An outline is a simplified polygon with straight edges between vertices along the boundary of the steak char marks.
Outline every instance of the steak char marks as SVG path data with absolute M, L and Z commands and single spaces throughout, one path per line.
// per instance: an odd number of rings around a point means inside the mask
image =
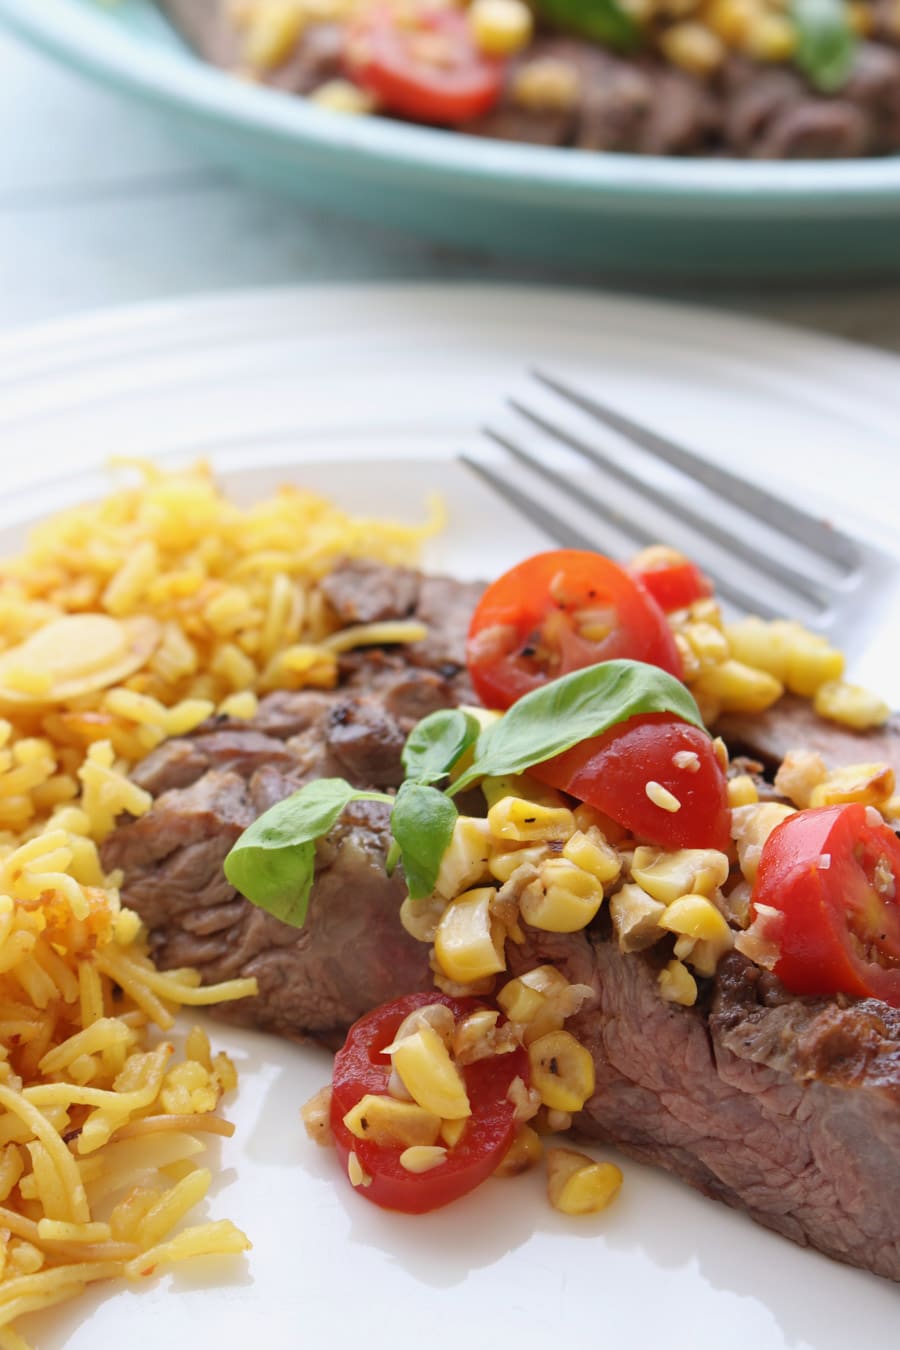
M 349 654 L 337 691 L 270 694 L 251 723 L 207 724 L 193 735 L 164 743 L 133 774 L 157 799 L 145 817 L 121 824 L 103 846 L 104 865 L 124 870 L 123 898 L 148 923 L 155 960 L 163 967 L 195 965 L 207 982 L 254 974 L 260 996 L 220 1007 L 219 1015 L 289 1036 L 309 1034 L 332 1043 L 363 1012 L 392 997 L 432 986 L 425 946 L 407 937 L 397 918 L 405 886 L 383 872 L 389 838 L 386 809 L 376 804 L 355 804 L 320 846 L 309 918 L 302 931 L 287 927 L 241 899 L 223 877 L 222 862 L 241 831 L 268 806 L 317 776 L 344 776 L 360 787 L 391 788 L 401 780 L 400 752 L 406 732 L 422 714 L 472 698 L 461 663 L 465 630 L 479 587 L 351 563 L 329 581 L 332 605 L 345 624 L 424 614 L 432 627 L 426 644 Z M 603 911 L 589 932 L 559 936 L 528 929 L 525 946 L 507 948 L 513 974 L 547 961 L 594 991 L 594 998 L 569 1025 L 593 1055 L 598 1089 L 574 1123 L 581 1134 L 616 1145 L 638 1160 L 658 1165 L 791 1239 L 843 1261 L 900 1281 L 900 1012 L 874 1000 L 797 998 L 788 994 L 775 978 L 735 953 L 722 960 L 714 980 L 701 980 L 698 1005 L 687 1009 L 661 1000 L 655 975 L 670 953 L 620 954 Z M 895 732 L 849 737 L 817 720 L 820 750 L 830 765 L 877 758 L 896 749 Z M 739 728 L 746 749 L 768 761 L 806 725 L 806 711 L 787 699 L 784 727 L 772 709 L 761 729 Z

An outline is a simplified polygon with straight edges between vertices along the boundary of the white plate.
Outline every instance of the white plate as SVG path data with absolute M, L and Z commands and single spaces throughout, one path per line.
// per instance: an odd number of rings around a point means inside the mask
M 557 292 L 456 287 L 451 289 L 304 290 L 219 297 L 75 321 L 0 339 L 0 445 L 6 482 L 20 489 L 0 502 L 0 548 L 16 548 L 24 521 L 103 490 L 99 465 L 114 455 L 211 456 L 237 496 L 261 495 L 286 478 L 321 488 L 351 509 L 419 517 L 428 491 L 441 491 L 450 507 L 450 530 L 429 550 L 429 565 L 487 576 L 543 541 L 453 464 L 451 457 L 537 360 L 752 476 L 794 492 L 890 543 L 899 493 L 900 364 L 889 357 L 809 335 L 696 310 Z M 133 1289 L 97 1292 L 30 1323 L 38 1350 L 205 1345 L 368 1345 L 381 1350 L 456 1350 L 504 1343 L 528 1350 L 583 1342 L 674 1350 L 843 1350 L 849 1343 L 884 1345 L 896 1315 L 896 1287 L 799 1249 L 655 1171 L 627 1162 L 624 1193 L 605 1217 L 578 1222 L 554 1215 L 542 1197 L 540 1176 L 489 1185 L 450 1210 L 416 1220 L 380 1213 L 339 1182 L 332 1157 L 305 1141 L 298 1107 L 328 1077 L 328 1057 L 319 1051 L 213 1026 L 213 1035 L 240 1061 L 241 1089 L 229 1111 L 238 1133 L 224 1144 L 210 1216 L 230 1216 L 250 1233 L 255 1247 L 246 1262 L 205 1262 Z M 858 669 L 899 699 L 898 663 L 885 644 L 863 656 Z

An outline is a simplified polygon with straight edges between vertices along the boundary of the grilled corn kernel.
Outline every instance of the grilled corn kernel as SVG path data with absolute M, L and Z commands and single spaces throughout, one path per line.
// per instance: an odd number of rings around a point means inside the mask
M 559 807 L 565 805 L 564 798 L 554 789 L 525 774 L 517 775 L 487 776 L 481 781 L 481 790 L 490 809 L 506 798 L 520 798 L 527 802 L 547 807 Z
M 499 1015 L 497 1010 L 484 1008 L 472 1012 L 457 1023 L 453 1041 L 453 1054 L 459 1064 L 464 1065 L 489 1057 L 510 1052 L 518 1048 L 520 1042 L 516 1029 L 508 1022 L 498 1027 Z
M 566 1030 L 552 1032 L 535 1040 L 528 1048 L 532 1086 L 538 1091 L 542 1104 L 552 1109 L 573 1113 L 580 1110 L 593 1093 L 595 1084 L 594 1067 L 590 1053 Z
M 653 898 L 635 883 L 627 883 L 609 899 L 609 909 L 619 948 L 624 954 L 647 949 L 663 936 L 659 921 L 665 909 L 665 904 Z
M 675 65 L 695 76 L 703 77 L 713 74 L 721 65 L 726 54 L 726 47 L 714 32 L 702 24 L 691 20 L 684 20 L 663 30 L 659 39 L 660 46 L 667 59 Z
M 548 854 L 548 846 L 543 844 L 510 849 L 493 855 L 489 863 L 489 869 L 492 877 L 505 885 L 518 869 L 524 866 L 537 867 Z
M 555 57 L 544 57 L 526 62 L 513 76 L 512 87 L 513 100 L 520 107 L 537 112 L 569 112 L 577 106 L 581 90 L 581 79 L 578 69 L 570 62 Z
M 539 1092 L 532 1086 L 527 1086 L 521 1077 L 517 1076 L 511 1082 L 507 1091 L 506 1098 L 514 1107 L 514 1120 L 518 1125 L 536 1117 L 541 1107 Z
M 658 988 L 663 999 L 685 1006 L 693 1006 L 697 998 L 697 985 L 693 976 L 684 964 L 679 959 L 672 959 L 658 975 Z
M 756 803 L 759 799 L 758 791 L 753 779 L 749 774 L 740 774 L 728 780 L 727 789 L 729 807 L 734 808 Z
M 693 691 L 697 697 L 711 697 L 726 712 L 761 712 L 773 704 L 784 692 L 782 684 L 773 676 L 763 670 L 753 668 L 734 658 L 730 658 L 720 664 L 701 672 L 693 686 Z
M 668 905 L 660 921 L 660 926 L 671 932 L 699 941 L 709 942 L 722 948 L 723 953 L 733 945 L 732 933 L 725 919 L 713 903 L 702 896 L 689 894 L 681 897 Z
M 789 60 L 795 51 L 797 40 L 796 28 L 787 16 L 773 13 L 763 13 L 755 18 L 751 25 L 742 45 L 747 53 L 759 61 L 774 62 L 783 62 Z
M 858 730 L 864 730 L 883 725 L 890 717 L 890 708 L 885 702 L 863 687 L 837 679 L 827 681 L 820 685 L 814 696 L 814 709 L 821 716 Z
M 794 813 L 794 808 L 782 803 L 762 802 L 757 804 L 740 807 L 732 811 L 732 836 L 736 843 L 739 863 L 744 877 L 751 884 L 755 881 L 763 846 L 771 832 L 785 819 Z
M 834 771 L 812 790 L 809 805 L 816 807 L 858 802 L 867 805 L 880 806 L 893 795 L 895 787 L 895 776 L 893 768 L 888 763 L 871 763 L 848 766 Z
M 441 897 L 436 896 L 422 900 L 414 900 L 407 896 L 402 903 L 399 912 L 400 921 L 405 931 L 418 941 L 432 943 L 446 906 L 446 901 Z
M 543 1153 L 543 1142 L 535 1130 L 526 1124 L 520 1124 L 506 1153 L 495 1170 L 494 1175 L 500 1177 L 517 1176 L 534 1167 L 540 1160 Z
M 384 1095 L 366 1094 L 343 1118 L 343 1124 L 356 1138 L 387 1147 L 422 1145 L 433 1145 L 439 1137 L 441 1126 L 441 1117 L 413 1102 L 406 1102 Z
M 425 1110 L 443 1119 L 459 1119 L 471 1116 L 471 1108 L 463 1079 L 446 1046 L 434 1029 L 425 1025 L 411 1035 L 393 1043 L 386 1052 L 391 1054 L 392 1063 L 414 1101 Z
M 806 629 L 801 625 L 792 621 L 777 620 L 772 623 L 773 629 L 786 635 L 788 642 L 788 655 L 784 683 L 790 691 L 805 697 L 813 697 L 822 684 L 842 678 L 844 667 L 844 658 L 841 652 L 831 646 L 825 638 Z
M 491 913 L 491 903 L 497 893 L 490 887 L 482 887 L 463 893 L 446 908 L 436 931 L 434 945 L 435 958 L 442 972 L 451 980 L 461 984 L 471 984 L 505 969 L 504 929 Z
M 440 1165 L 447 1159 L 447 1148 L 437 1145 L 413 1145 L 404 1150 L 401 1154 L 399 1160 L 401 1166 L 404 1170 L 416 1174 L 427 1172 Z
M 565 842 L 575 830 L 573 812 L 564 806 L 545 806 L 530 800 L 507 796 L 490 807 L 487 818 L 491 834 L 499 840 L 527 843 L 550 842 Z
M 312 91 L 308 96 L 310 102 L 331 112 L 352 116 L 370 114 L 376 110 L 376 101 L 371 95 L 349 80 L 336 78 L 325 82 Z
M 574 1015 L 592 994 L 591 986 L 570 983 L 554 966 L 544 965 L 532 969 L 519 977 L 522 984 L 543 994 L 564 1019 Z
M 790 634 L 776 628 L 773 624 L 755 616 L 748 616 L 736 622 L 725 626 L 725 632 L 735 659 L 750 667 L 767 672 L 783 684 L 787 674 L 791 643 Z
M 597 1213 L 605 1209 L 614 1198 L 622 1185 L 623 1177 L 619 1168 L 610 1163 L 599 1163 L 576 1150 L 555 1147 L 547 1151 L 548 1196 L 554 1208 L 569 1215 L 581 1215 Z
M 803 810 L 810 805 L 813 790 L 829 776 L 825 762 L 817 752 L 799 749 L 788 751 L 776 773 L 774 784 L 777 791 Z
M 370 1185 L 372 1180 L 371 1176 L 364 1170 L 354 1150 L 349 1152 L 347 1165 L 348 1177 L 351 1183 L 355 1187 L 366 1187 Z
M 469 10 L 469 21 L 476 45 L 484 54 L 493 57 L 505 57 L 513 55 L 527 46 L 533 32 L 533 19 L 530 9 L 520 0 L 472 0 Z
M 681 896 L 692 893 L 709 897 L 725 883 L 729 873 L 729 859 L 724 853 L 713 849 L 681 849 L 670 853 L 647 846 L 635 848 L 631 871 L 633 879 L 647 894 L 664 904 L 670 904 Z
M 585 831 L 577 828 L 564 845 L 562 852 L 563 857 L 592 876 L 604 887 L 617 879 L 621 871 L 621 862 L 616 851 L 606 840 L 601 832 L 594 826 Z
M 550 1032 L 562 1029 L 565 1017 L 556 1004 L 546 994 L 528 986 L 521 978 L 507 982 L 497 995 L 497 1000 L 511 1022 L 520 1026 L 523 1041 L 526 1045 Z
M 407 1016 L 400 1025 L 393 1040 L 398 1041 L 427 1025 L 438 1034 L 446 1047 L 450 1047 L 454 1038 L 456 1022 L 453 1012 L 446 1004 L 435 1002 L 416 1009 Z
M 487 821 L 476 817 L 460 816 L 455 821 L 452 839 L 442 857 L 434 890 L 438 896 L 450 899 L 464 891 L 490 880 L 491 832 Z
M 740 47 L 744 42 L 754 21 L 758 19 L 760 12 L 759 0 L 711 0 L 704 12 L 707 23 L 729 47 Z
M 541 864 L 538 878 L 525 887 L 519 899 L 520 912 L 524 921 L 534 927 L 548 932 L 567 933 L 579 931 L 588 925 L 595 916 L 603 900 L 603 887 L 596 878 L 565 858 L 549 858 Z

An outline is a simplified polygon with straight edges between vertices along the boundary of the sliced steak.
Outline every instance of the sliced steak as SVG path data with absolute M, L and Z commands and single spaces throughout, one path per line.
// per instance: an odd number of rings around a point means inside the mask
M 876 1001 L 804 999 L 788 995 L 776 979 L 735 953 L 724 960 L 699 1005 L 687 1009 L 661 1000 L 655 979 L 662 957 L 623 955 L 603 931 L 569 938 L 532 934 L 526 965 L 536 960 L 554 963 L 571 980 L 592 984 L 596 1000 L 567 1025 L 593 1055 L 597 1090 L 573 1123 L 579 1134 L 614 1145 L 640 1161 L 665 1168 L 709 1196 L 749 1213 L 755 1220 L 803 1246 L 811 1246 L 836 1259 L 900 1281 L 900 1012 Z
M 733 753 L 744 754 L 760 761 L 769 770 L 776 768 L 790 750 L 801 748 L 817 751 L 830 767 L 866 762 L 889 762 L 900 776 L 900 717 L 894 715 L 883 728 L 860 731 L 823 719 L 816 714 L 810 701 L 786 693 L 770 708 L 762 713 L 721 715 L 713 729 L 723 738 Z

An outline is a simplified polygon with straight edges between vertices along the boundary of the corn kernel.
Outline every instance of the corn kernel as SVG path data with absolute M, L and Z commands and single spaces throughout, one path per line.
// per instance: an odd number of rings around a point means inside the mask
M 556 1110 L 574 1112 L 581 1110 L 594 1091 L 595 1082 L 593 1061 L 589 1052 L 568 1032 L 563 1030 L 549 1033 L 533 1042 L 529 1047 L 532 1085 L 538 1092 L 543 1105 Z
M 759 17 L 759 0 L 712 0 L 705 10 L 705 18 L 710 27 L 731 47 L 740 47 L 745 40 L 754 21 Z
M 493 917 L 491 908 L 496 892 L 491 887 L 482 887 L 464 893 L 447 906 L 436 931 L 434 945 L 435 959 L 445 976 L 459 984 L 471 984 L 505 969 L 504 932 L 502 925 Z
M 295 48 L 303 30 L 305 19 L 302 7 L 293 0 L 267 0 L 247 15 L 249 26 L 244 39 L 243 58 L 253 70 L 263 71 L 272 69 L 286 61 Z
M 666 906 L 649 895 L 636 883 L 627 883 L 610 898 L 609 909 L 619 948 L 624 953 L 635 952 L 648 948 L 664 935 L 659 923 Z
M 440 1136 L 447 1148 L 452 1149 L 458 1144 L 465 1131 L 467 1123 L 464 1118 L 453 1120 L 444 1120 L 441 1125 Z
M 387 1147 L 423 1145 L 434 1145 L 439 1136 L 441 1127 L 441 1117 L 423 1108 L 415 1102 L 405 1102 L 386 1095 L 366 1094 L 343 1118 L 343 1124 L 356 1138 Z
M 757 60 L 771 62 L 783 62 L 790 59 L 796 49 L 797 35 L 795 26 L 785 15 L 765 13 L 755 18 L 746 35 L 743 45 L 748 54 Z
M 725 46 L 714 32 L 699 22 L 686 20 L 663 30 L 659 37 L 660 46 L 667 59 L 675 65 L 698 77 L 710 76 L 722 65 L 726 52 Z
M 882 700 L 861 686 L 835 679 L 823 682 L 816 691 L 814 697 L 814 709 L 820 716 L 858 730 L 865 730 L 883 725 L 890 717 L 890 707 Z
M 841 652 L 831 646 L 825 638 L 806 629 L 801 625 L 791 621 L 775 620 L 772 627 L 788 636 L 788 657 L 784 683 L 790 691 L 805 697 L 813 697 L 821 685 L 829 681 L 840 680 L 844 669 L 844 658 Z
M 709 897 L 726 882 L 730 870 L 728 856 L 715 849 L 683 849 L 667 852 L 648 846 L 640 846 L 635 849 L 631 870 L 633 879 L 648 895 L 665 904 L 670 904 L 681 896 L 692 893 Z
M 532 11 L 520 0 L 472 0 L 469 11 L 469 21 L 476 44 L 485 55 L 493 57 L 508 57 L 524 49 L 530 40 L 533 29 Z
M 350 81 L 336 78 L 325 82 L 308 95 L 310 102 L 329 111 L 350 116 L 364 115 L 375 111 L 376 101 L 371 95 Z
M 489 870 L 492 877 L 504 884 L 509 881 L 514 873 L 523 866 L 536 867 L 548 856 L 548 846 L 544 844 L 529 845 L 493 854 L 489 862 Z
M 519 903 L 522 919 L 531 926 L 548 932 L 567 933 L 579 931 L 588 925 L 598 912 L 603 899 L 603 888 L 595 877 L 564 858 L 550 858 L 541 864 L 539 877 L 523 889 Z
M 308 1137 L 321 1145 L 326 1146 L 334 1143 L 330 1125 L 331 1086 L 319 1090 L 301 1109 L 301 1116 Z
M 459 1119 L 471 1116 L 471 1108 L 463 1079 L 439 1035 L 430 1027 L 426 1025 L 389 1048 L 392 1063 L 414 1101 L 425 1110 L 442 1119 Z
M 495 806 L 506 798 L 519 798 L 527 802 L 549 807 L 558 807 L 566 805 L 564 799 L 560 793 L 527 774 L 516 775 L 486 776 L 481 782 L 481 789 L 489 809 Z
M 707 622 L 687 623 L 680 631 L 697 660 L 698 671 L 719 664 L 731 656 L 731 648 L 726 634 L 716 626 Z
M 620 1169 L 611 1163 L 599 1163 L 573 1149 L 552 1148 L 547 1151 L 548 1196 L 554 1208 L 569 1215 L 581 1215 L 597 1213 L 605 1209 L 614 1198 L 621 1187 L 623 1179 Z
M 732 811 L 732 836 L 736 843 L 739 863 L 745 879 L 752 885 L 755 880 L 763 847 L 770 833 L 789 816 L 794 814 L 794 809 L 786 804 L 773 802 L 763 802 L 738 808 Z
M 697 985 L 693 976 L 679 959 L 672 959 L 658 975 L 658 986 L 663 999 L 685 1006 L 693 1006 L 697 998 Z
M 487 820 L 460 815 L 455 821 L 451 842 L 442 857 L 435 885 L 436 894 L 450 900 L 460 893 L 490 880 L 491 831 Z
M 732 942 L 732 933 L 724 917 L 710 900 L 698 895 L 684 895 L 668 905 L 660 921 L 660 926 L 671 932 L 689 937 L 695 940 L 714 943 L 721 946 L 723 951 L 730 949 Z
M 788 751 L 776 773 L 774 785 L 778 792 L 802 809 L 810 806 L 813 790 L 827 779 L 828 773 L 825 762 L 817 752 L 799 749 Z
M 879 807 L 894 794 L 895 786 L 895 774 L 892 766 L 886 763 L 873 763 L 848 766 L 834 771 L 811 791 L 810 807 L 827 806 L 848 803 L 859 803 Z
M 514 74 L 512 85 L 512 97 L 517 105 L 528 110 L 542 112 L 569 112 L 577 106 L 581 91 L 581 78 L 575 64 L 553 57 L 544 57 L 529 61 Z
M 510 1145 L 501 1161 L 495 1170 L 494 1175 L 500 1177 L 517 1176 L 529 1170 L 539 1162 L 543 1153 L 543 1143 L 537 1132 L 526 1124 L 519 1124 Z
M 759 793 L 752 777 L 748 774 L 740 774 L 728 780 L 727 786 L 728 804 L 730 808 L 753 804 L 759 801 Z
M 751 667 L 736 659 L 731 658 L 716 666 L 701 672 L 693 687 L 695 695 L 713 697 L 724 712 L 761 712 L 773 704 L 784 692 L 782 684 L 773 676 L 762 670 Z
M 547 806 L 525 799 L 507 796 L 490 807 L 487 818 L 491 834 L 498 839 L 525 843 L 548 842 L 565 842 L 575 830 L 574 814 L 567 807 Z
M 366 1187 L 370 1185 L 372 1180 L 371 1176 L 365 1172 L 355 1151 L 351 1150 L 348 1156 L 347 1168 L 349 1180 L 354 1187 Z
M 604 887 L 617 879 L 621 871 L 621 862 L 616 851 L 606 840 L 596 827 L 590 827 L 587 832 L 577 828 L 564 845 L 562 852 L 563 857 L 592 876 Z

